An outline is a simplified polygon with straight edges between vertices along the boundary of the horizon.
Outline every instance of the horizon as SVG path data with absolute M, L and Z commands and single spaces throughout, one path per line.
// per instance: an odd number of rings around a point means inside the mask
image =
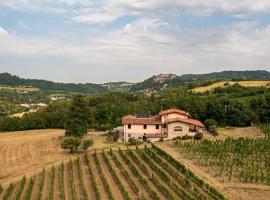
M 206 74 L 217 73 L 233 71 L 242 71 L 240 72 L 249 71 L 266 71 L 270 73 L 270 71 L 263 69 L 256 69 L 252 70 L 232 70 L 214 71 L 206 73 L 190 73 L 184 74 L 166 73 L 153 74 L 150 76 L 145 78 L 145 79 L 135 82 L 130 82 L 123 80 L 113 81 L 97 83 L 98 82 L 66 82 L 56 81 L 48 79 L 44 79 L 35 77 L 29 77 L 31 78 L 21 76 L 19 75 L 8 72 L 0 72 L 0 74 L 5 74 L 5 73 L 9 74 L 13 76 L 16 76 L 23 79 L 27 79 L 49 81 L 57 83 L 72 84 L 88 84 L 86 83 L 101 85 L 105 84 L 114 83 L 123 82 L 130 83 L 134 84 L 142 82 L 148 79 L 153 77 L 154 76 L 165 74 L 172 74 L 177 76 L 188 75 L 202 75 Z
M 123 81 L 130 82 L 139 82 L 154 74 L 165 73 L 183 74 L 208 73 L 213 71 L 236 70 L 254 70 L 258 68 L 265 70 L 270 70 L 270 20 L 270 3 L 264 0 L 256 1 L 241 1 L 237 3 L 231 0 L 227 0 L 217 3 L 213 1 L 203 2 L 199 0 L 186 1 L 178 0 L 151 0 L 147 1 L 135 0 L 103 0 L 99 1 L 91 0 L 46 0 L 42 1 L 20 0 L 10 0 L 8 1 L 0 1 L 0 72 L 7 72 L 27 78 L 34 78 L 63 82 L 79 82 L 83 83 L 90 82 L 98 83 Z

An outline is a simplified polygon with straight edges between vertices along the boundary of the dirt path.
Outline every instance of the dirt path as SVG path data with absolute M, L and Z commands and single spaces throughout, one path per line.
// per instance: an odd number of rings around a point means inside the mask
M 68 200 L 72 200 L 71 185 L 70 180 L 70 176 L 68 172 L 69 168 L 68 170 L 68 163 L 63 163 L 65 164 L 64 171 L 64 183 L 65 199 Z
M 32 194 L 32 199 L 36 199 L 37 195 L 39 191 L 39 185 L 41 178 L 40 174 L 37 174 L 35 179 L 35 183 L 33 187 Z
M 95 198 L 95 194 L 91 180 L 89 173 L 87 164 L 85 160 L 85 157 L 83 156 L 81 156 L 81 163 L 83 164 L 81 164 L 83 176 L 84 181 L 85 185 L 88 195 L 88 196 L 90 200 L 94 200 Z
M 60 166 L 56 166 L 55 169 L 55 177 L 54 192 L 54 199 L 56 200 L 61 199 L 60 190 Z
M 84 195 L 81 183 L 80 181 L 79 170 L 76 158 L 73 162 L 74 177 L 74 181 L 76 188 L 77 196 L 79 200 L 82 199 L 84 199 Z
M 111 187 L 112 192 L 115 198 L 115 199 L 120 200 L 124 200 L 124 199 L 120 190 L 119 189 L 119 188 L 115 182 L 105 162 L 104 161 L 103 157 L 100 153 L 96 155 L 98 155 L 98 157 L 100 164 L 102 170 L 108 182 Z
M 48 198 L 49 193 L 50 189 L 51 174 L 51 170 L 46 170 L 45 177 L 44 185 L 43 189 L 42 198 L 40 199 L 44 200 L 47 200 Z
M 97 167 L 95 163 L 94 157 L 93 154 L 89 154 L 88 157 L 89 155 L 89 159 L 91 163 L 93 171 L 93 173 L 95 176 L 97 185 L 100 191 L 101 197 L 102 200 L 106 200 L 110 199 L 108 197 L 108 195 L 102 183 Z
M 119 152 L 117 151 L 114 152 L 115 155 L 122 164 L 125 170 L 129 173 L 130 177 L 132 177 L 133 180 L 136 184 L 141 189 L 141 193 L 143 193 L 143 195 L 147 198 L 145 199 L 150 199 L 148 200 L 152 199 L 150 195 L 148 190 L 146 190 L 146 189 L 139 181 L 137 177 L 135 177 L 135 176 L 131 170 L 126 164 L 122 158 L 119 154 Z
M 269 200 L 270 194 L 270 187 L 265 185 L 254 184 L 234 183 L 222 183 L 220 182 L 215 178 L 210 175 L 200 167 L 195 165 L 195 164 L 183 157 L 176 149 L 169 146 L 168 143 L 164 142 L 165 143 L 157 143 L 155 144 L 164 150 L 188 168 L 195 174 L 200 178 L 204 180 L 204 181 L 220 191 L 221 192 L 229 199 L 232 200 L 265 200 Z
M 20 200 L 23 200 L 26 192 L 29 180 L 30 179 L 26 179 L 25 185 L 22 191 L 20 198 Z
M 116 165 L 114 161 L 113 160 L 109 154 L 108 156 L 107 156 L 113 168 L 118 176 L 122 183 L 125 187 L 125 188 L 129 194 L 132 199 L 138 198 L 137 197 L 137 196 L 133 190 L 132 189 L 129 182 L 126 179 L 122 174 L 120 171 L 119 167 L 117 166 Z

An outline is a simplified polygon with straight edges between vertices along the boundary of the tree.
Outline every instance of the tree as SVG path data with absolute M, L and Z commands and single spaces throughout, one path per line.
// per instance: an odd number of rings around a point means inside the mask
M 61 148 L 65 149 L 69 149 L 71 154 L 72 153 L 73 153 L 78 150 L 78 146 L 79 147 L 81 143 L 81 139 L 77 137 L 66 137 L 62 140 L 61 144 Z
M 83 139 L 82 149 L 86 151 L 88 148 L 94 144 L 94 141 L 91 139 L 85 139 L 84 141 Z
M 217 123 L 216 120 L 212 119 L 207 119 L 204 121 L 204 125 L 207 126 L 205 127 L 209 129 L 213 127 L 217 127 Z
M 88 110 L 89 108 L 87 102 L 84 97 L 83 95 L 75 95 L 69 108 L 65 125 L 66 131 L 66 136 L 76 136 L 80 137 L 87 133 L 88 121 L 88 114 L 89 114 Z

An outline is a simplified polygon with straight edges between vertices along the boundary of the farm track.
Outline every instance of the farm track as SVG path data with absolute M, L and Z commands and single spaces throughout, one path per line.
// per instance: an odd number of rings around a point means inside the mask
M 84 196 L 82 186 L 80 182 L 79 171 L 79 170 L 76 160 L 73 161 L 74 178 L 74 183 L 76 187 L 77 196 L 79 200 L 84 200 Z
M 65 164 L 64 173 L 64 186 L 65 196 L 66 200 L 72 200 L 71 188 L 70 177 L 68 172 L 68 168 L 67 164 Z
M 206 195 L 205 188 L 199 186 L 194 183 L 190 188 L 187 187 L 173 175 L 180 172 L 169 162 L 159 155 L 163 162 L 167 162 L 168 166 L 176 171 L 166 171 L 165 166 L 159 163 L 150 155 L 146 154 L 147 150 L 143 149 L 137 150 L 132 149 L 126 150 L 115 150 L 100 152 L 94 152 L 80 155 L 77 157 L 64 162 L 62 164 L 51 167 L 33 176 L 32 182 L 29 175 L 23 186 L 19 187 L 22 180 L 14 183 L 14 189 L 9 194 L 8 200 L 14 200 L 16 195 L 17 191 L 21 191 L 20 200 L 39 200 L 39 195 L 41 200 L 130 200 L 177 200 L 198 199 L 195 193 Z M 178 192 L 178 188 L 188 193 L 190 198 L 183 198 L 182 191 Z M 3 195 L 8 192 L 8 186 L 4 186 L 3 194 L 0 194 L 0 199 L 3 199 Z M 215 195 L 211 196 L 207 196 L 204 200 L 216 200 Z M 187 178 L 187 175 L 181 172 L 181 177 Z M 168 177 L 164 179 L 163 175 Z M 89 172 L 89 165 L 91 169 Z
M 93 155 L 89 155 L 90 163 L 91 161 L 93 173 L 96 178 L 97 185 L 99 189 L 101 195 L 101 199 L 104 200 L 102 199 L 106 200 L 110 200 L 109 199 L 108 195 L 102 183 L 100 175 L 98 171 L 96 163 L 94 159 L 94 156 Z
M 90 200 L 94 200 L 96 199 L 94 194 L 95 194 L 91 180 L 88 169 L 84 156 L 81 156 L 81 163 L 83 164 L 81 164 L 84 182 L 88 195 L 88 196 Z

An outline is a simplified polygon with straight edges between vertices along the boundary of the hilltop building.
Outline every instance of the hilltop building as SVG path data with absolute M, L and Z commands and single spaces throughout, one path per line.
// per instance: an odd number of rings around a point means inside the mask
M 158 115 L 153 116 L 149 115 L 127 115 L 122 118 L 123 130 L 124 133 L 123 138 L 124 141 L 128 141 L 131 137 L 141 140 L 147 140 L 156 141 L 163 137 L 164 140 L 168 139 L 172 139 L 176 137 L 187 135 L 194 136 L 198 132 L 202 133 L 204 126 L 200 121 L 190 118 L 190 114 L 185 111 L 173 108 L 174 109 L 165 110 L 161 111 Z

